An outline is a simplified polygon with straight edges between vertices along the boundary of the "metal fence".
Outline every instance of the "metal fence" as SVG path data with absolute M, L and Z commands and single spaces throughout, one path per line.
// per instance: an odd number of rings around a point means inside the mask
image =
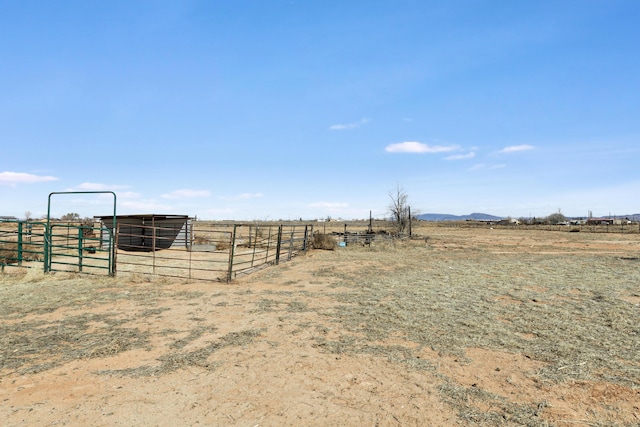
M 0 271 L 9 271 L 35 267 L 42 268 L 46 271 L 73 271 L 89 273 L 110 273 L 112 260 L 111 250 L 103 245 L 100 237 L 101 229 L 99 225 L 95 226 L 61 222 L 51 223 L 32 221 L 0 221 Z
M 10 220 L 2 220 L 0 223 L 0 269 L 3 273 L 6 269 L 19 268 L 26 268 L 36 265 L 41 266 L 44 259 L 45 247 L 46 223 L 40 222 L 14 221 Z
M 147 275 L 194 280 L 230 281 L 237 276 L 266 266 L 289 260 L 298 254 L 307 250 L 313 233 L 313 226 L 304 224 L 286 225 L 199 223 L 187 222 L 185 232 L 178 233 L 166 227 L 117 224 L 115 233 L 100 223 L 92 225 L 56 222 L 50 223 L 23 221 L 0 221 L 0 266 L 2 271 L 44 266 L 45 271 L 67 271 L 97 274 L 129 273 L 135 275 Z

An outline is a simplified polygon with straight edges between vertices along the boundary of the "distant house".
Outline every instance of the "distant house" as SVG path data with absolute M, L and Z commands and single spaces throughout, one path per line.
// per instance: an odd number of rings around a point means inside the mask
M 627 218 L 616 218 L 618 219 L 614 219 L 613 224 L 618 225 L 627 225 L 632 224 L 632 221 Z
M 590 218 L 586 220 L 587 225 L 609 225 L 613 224 L 614 220 L 610 218 Z
M 505 225 L 520 225 L 521 223 L 521 221 L 517 219 L 513 218 L 507 218 L 499 221 L 498 220 L 498 224 Z

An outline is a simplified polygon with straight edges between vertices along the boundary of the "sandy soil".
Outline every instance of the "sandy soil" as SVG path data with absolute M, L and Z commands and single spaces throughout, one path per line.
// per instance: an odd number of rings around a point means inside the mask
M 323 317 L 323 310 L 331 310 L 336 287 L 332 280 L 320 278 L 313 272 L 342 263 L 345 269 L 356 268 L 349 257 L 339 262 L 336 252 L 316 251 L 279 267 L 271 267 L 231 283 L 131 283 L 105 288 L 104 292 L 119 292 L 125 295 L 108 303 L 63 307 L 51 312 L 30 314 L 19 321 L 59 322 L 63 329 L 65 320 L 86 312 L 126 319 L 126 327 L 148 332 L 149 342 L 144 346 L 121 351 L 116 348 L 99 357 L 89 354 L 32 373 L 6 368 L 0 370 L 0 418 L 5 426 L 38 425 L 77 425 L 88 426 L 135 425 L 279 426 L 294 425 L 436 426 L 469 425 L 443 395 L 442 386 L 451 382 L 500 396 L 506 402 L 521 404 L 544 401 L 534 425 L 582 426 L 601 425 L 640 425 L 640 390 L 613 383 L 582 381 L 554 383 L 540 379 L 538 372 L 545 364 L 524 355 L 470 347 L 463 358 L 445 355 L 397 337 L 397 344 L 410 348 L 417 357 L 428 360 L 435 369 L 415 369 L 378 355 L 328 352 L 318 345 L 317 335 L 336 336 L 342 332 Z M 523 235 L 516 246 L 512 235 L 496 251 L 582 251 L 616 253 L 638 256 L 638 238 L 595 242 L 558 241 L 555 246 L 546 240 Z M 432 250 L 453 251 L 472 245 L 492 245 L 490 234 L 467 238 L 441 235 L 431 239 Z M 484 425 L 520 425 L 517 420 L 501 419 Z M 395 344 L 393 337 L 385 339 L 387 345 Z M 132 297 L 149 293 L 149 298 Z M 296 298 L 286 296 L 295 291 Z

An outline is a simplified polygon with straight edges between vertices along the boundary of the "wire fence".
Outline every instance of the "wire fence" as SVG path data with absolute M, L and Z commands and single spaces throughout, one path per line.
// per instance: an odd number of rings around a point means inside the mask
M 374 241 L 398 237 L 389 221 L 329 223 L 295 224 L 257 223 L 246 224 L 199 221 L 189 221 L 177 228 L 170 227 L 118 224 L 115 232 L 98 222 L 92 225 L 76 223 L 0 220 L 0 269 L 3 273 L 44 266 L 46 272 L 67 271 L 94 274 L 121 274 L 144 275 L 208 281 L 230 281 L 242 274 L 246 274 L 269 265 L 275 265 L 287 261 L 311 248 L 315 231 L 328 236 L 340 246 L 359 245 L 371 245 Z M 419 221 L 414 225 L 418 233 L 434 227 L 483 227 L 570 232 L 609 233 L 640 233 L 640 224 L 558 225 L 512 225 L 471 222 L 458 222 L 426 223 Z
M 0 221 L 0 267 L 2 272 L 44 266 L 45 271 L 67 271 L 96 274 L 121 274 L 146 275 L 195 280 L 229 281 L 241 274 L 289 260 L 308 249 L 314 226 L 305 224 L 285 225 L 268 225 L 186 222 L 180 230 L 170 227 L 117 224 L 116 233 L 99 223 L 92 225 L 57 222 L 50 224 L 25 221 Z

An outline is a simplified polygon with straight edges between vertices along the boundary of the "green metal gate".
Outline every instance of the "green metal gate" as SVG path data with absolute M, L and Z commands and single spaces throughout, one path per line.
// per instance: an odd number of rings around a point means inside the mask
M 116 194 L 111 191 L 73 191 L 71 192 L 53 192 L 49 194 L 44 254 L 44 272 L 59 271 L 97 272 L 107 270 L 109 275 L 115 275 L 115 242 L 112 230 L 116 230 Z M 53 195 L 68 195 L 71 194 L 109 194 L 113 196 L 113 226 L 111 230 L 102 226 L 96 227 L 95 224 L 89 225 L 76 225 L 56 223 L 52 223 L 50 218 L 51 208 L 51 199 Z
M 115 271 L 114 248 L 114 241 L 111 230 L 102 225 L 59 222 L 24 221 L 12 220 L 0 220 L 0 272 L 29 268 L 43 268 L 45 272 L 56 271 L 66 271 L 113 275 Z
M 104 235 L 110 235 L 110 231 L 103 226 L 70 224 L 64 223 L 50 223 L 47 232 L 45 247 L 44 268 L 45 272 L 58 271 L 68 271 L 99 274 L 106 273 L 113 276 L 115 268 L 113 256 L 113 237 L 105 239 Z

